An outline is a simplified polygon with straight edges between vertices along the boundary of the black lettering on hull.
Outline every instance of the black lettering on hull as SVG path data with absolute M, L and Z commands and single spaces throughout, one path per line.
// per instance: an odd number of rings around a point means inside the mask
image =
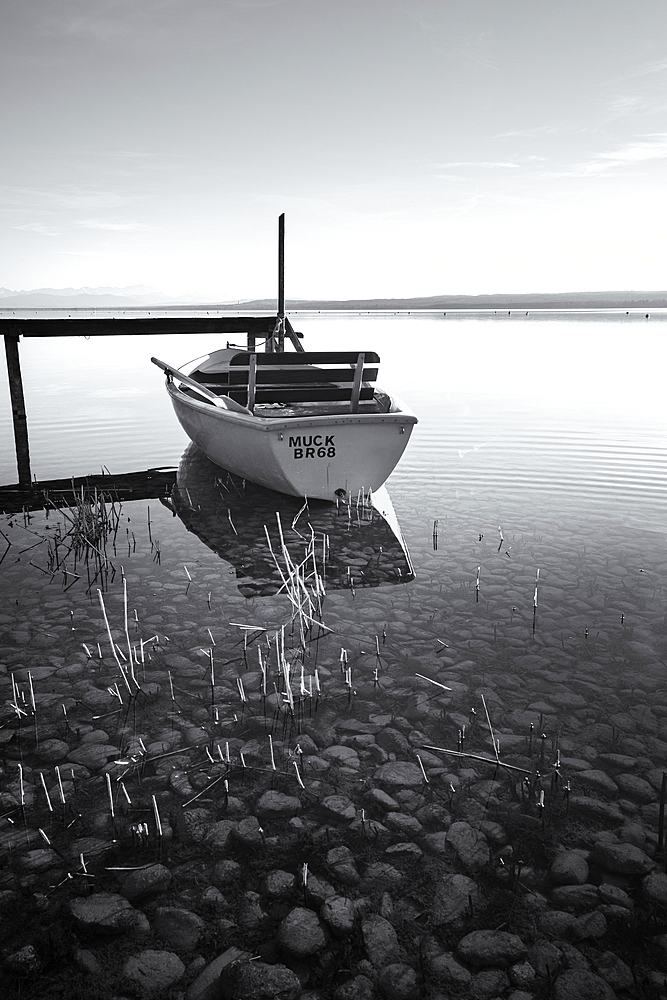
M 309 459 L 330 459 L 336 457 L 336 448 L 334 442 L 335 435 L 317 435 L 303 435 L 289 436 L 289 447 L 292 451 L 294 460 Z

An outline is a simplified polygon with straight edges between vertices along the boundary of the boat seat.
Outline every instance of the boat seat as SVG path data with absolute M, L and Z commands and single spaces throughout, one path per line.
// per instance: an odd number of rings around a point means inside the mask
M 237 402 L 246 405 L 251 411 L 256 404 L 273 403 L 305 403 L 331 401 L 349 401 L 351 412 L 358 412 L 360 401 L 373 400 L 374 388 L 369 384 L 377 379 L 378 367 L 366 367 L 367 363 L 377 366 L 380 357 L 374 352 L 277 352 L 269 353 L 239 352 L 230 359 L 228 371 L 197 373 L 192 376 L 203 385 L 215 392 L 223 392 Z

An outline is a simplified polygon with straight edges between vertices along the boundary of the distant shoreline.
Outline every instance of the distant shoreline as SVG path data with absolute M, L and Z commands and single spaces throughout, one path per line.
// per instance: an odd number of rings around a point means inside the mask
M 667 291 L 609 291 L 603 292 L 542 293 L 471 295 L 442 295 L 426 297 L 394 298 L 317 299 L 313 300 L 286 298 L 286 309 L 291 312 L 336 311 L 359 312 L 381 312 L 507 310 L 523 311 L 544 309 L 559 310 L 652 309 L 667 308 Z M 260 312 L 276 313 L 276 300 L 272 298 L 218 302 L 209 299 L 197 303 L 180 300 L 165 301 L 165 296 L 149 302 L 146 296 L 135 298 L 119 289 L 119 294 L 92 294 L 88 292 L 81 294 L 58 294 L 51 291 L 33 291 L 0 296 L 0 311 L 15 309 L 108 309 L 131 310 L 163 309 L 232 311 L 245 313 Z

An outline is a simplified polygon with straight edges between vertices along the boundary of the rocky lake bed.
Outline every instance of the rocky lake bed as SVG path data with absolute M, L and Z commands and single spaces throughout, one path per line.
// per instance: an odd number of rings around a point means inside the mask
M 244 547 L 244 569 L 192 537 L 200 532 L 159 502 L 97 505 L 1 516 L 0 577 L 0 857 L 0 995 L 19 998 L 370 1000 L 667 997 L 667 878 L 664 853 L 667 691 L 667 540 L 660 532 L 624 528 L 611 516 L 508 514 L 501 529 L 482 501 L 443 502 L 428 493 L 405 503 L 401 515 L 417 577 L 405 572 L 401 556 L 368 535 L 363 505 L 337 511 L 341 527 L 323 548 L 321 533 L 285 519 Z M 238 546 L 242 515 L 224 503 L 216 525 Z M 84 544 L 81 517 L 104 535 Z M 327 587 L 326 559 L 336 568 L 336 586 Z M 250 564 L 263 566 L 260 583 L 250 581 Z M 190 515 L 200 509 L 196 492 L 186 498 Z

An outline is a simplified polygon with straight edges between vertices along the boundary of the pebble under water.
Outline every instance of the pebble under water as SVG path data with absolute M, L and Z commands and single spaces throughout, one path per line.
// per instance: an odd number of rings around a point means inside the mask
M 501 525 L 492 501 L 481 495 L 443 496 L 438 484 L 402 485 L 399 514 L 411 556 L 364 499 L 308 507 L 227 476 L 189 448 L 170 497 L 119 504 L 111 498 L 0 518 L 0 748 L 0 913 L 3 996 L 27 998 L 260 998 L 430 1000 L 452 997 L 503 999 L 667 996 L 667 892 L 662 829 L 667 713 L 667 537 L 660 532 L 626 525 L 614 511 L 544 498 L 527 512 L 522 498 L 505 498 Z

